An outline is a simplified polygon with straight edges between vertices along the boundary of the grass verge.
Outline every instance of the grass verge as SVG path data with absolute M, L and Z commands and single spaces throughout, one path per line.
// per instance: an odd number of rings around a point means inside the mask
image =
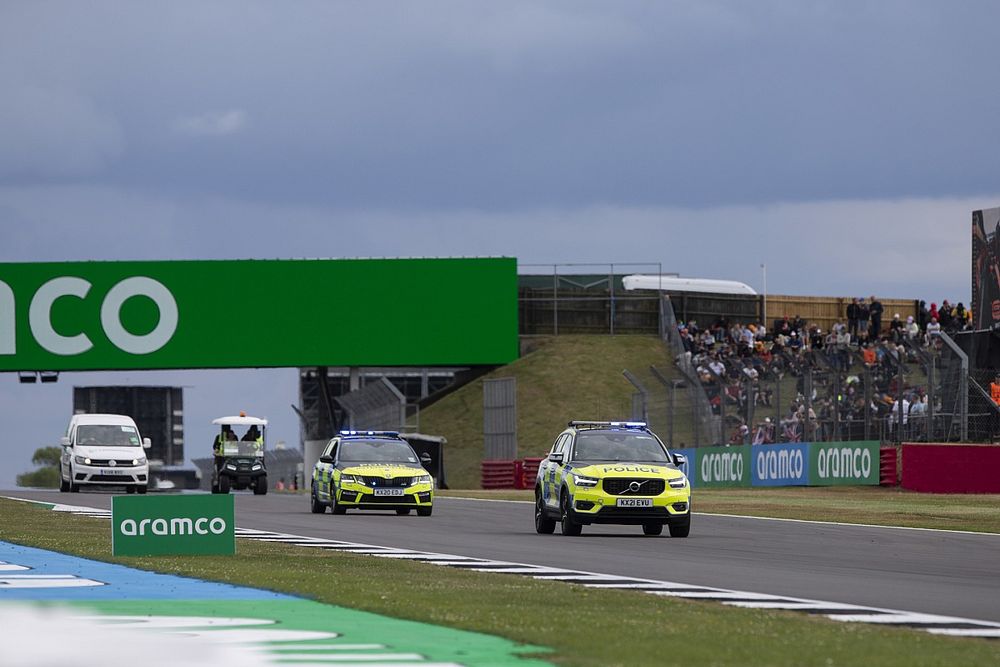
M 964 495 L 920 494 L 895 488 L 865 487 L 793 487 L 772 489 L 694 489 L 693 504 L 697 512 L 866 524 L 1000 533 L 1000 495 Z M 532 491 L 440 490 L 437 495 L 487 499 L 532 501 Z
M 743 665 L 791 665 L 917 667 L 1000 664 L 1000 642 L 932 636 L 921 632 L 843 623 L 792 613 L 729 608 L 715 603 L 684 601 L 631 592 L 598 590 L 515 576 L 468 572 L 444 567 L 241 540 L 237 557 L 204 557 L 115 558 L 110 555 L 109 525 L 106 521 L 66 515 L 19 502 L 0 499 L 0 536 L 2 540 L 155 571 L 269 589 L 390 616 L 502 636 L 518 642 L 553 648 L 553 653 L 542 656 L 560 665 L 595 666 L 681 665 L 688 667 Z

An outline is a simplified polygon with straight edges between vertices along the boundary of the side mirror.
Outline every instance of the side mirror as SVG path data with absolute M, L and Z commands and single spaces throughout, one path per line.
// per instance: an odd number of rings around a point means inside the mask
M 676 467 L 681 467 L 687 465 L 687 459 L 686 455 L 674 453 L 673 457 Z
M 329 456 L 320 456 L 319 461 L 323 463 L 330 464 L 334 463 L 334 461 L 333 457 Z
M 422 465 L 429 465 L 432 463 L 432 459 L 430 455 L 426 452 L 419 455 L 419 459 Z
M 151 439 L 149 437 L 145 437 L 142 441 L 142 447 L 145 449 L 150 449 L 152 445 L 151 443 Z
M 71 441 L 69 437 L 68 436 L 64 436 L 60 438 L 60 445 L 63 447 L 70 447 L 71 445 Z
M 548 460 L 553 463 L 562 463 L 564 460 L 564 454 L 561 452 L 553 452 L 548 455 Z

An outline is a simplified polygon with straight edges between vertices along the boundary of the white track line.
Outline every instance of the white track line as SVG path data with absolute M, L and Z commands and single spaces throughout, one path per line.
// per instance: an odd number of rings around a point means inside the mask
M 726 514 L 720 513 L 699 512 L 695 511 L 693 514 L 701 516 L 788 522 L 837 526 L 919 531 L 935 532 L 981 536 L 1000 537 L 1000 533 L 951 529 L 901 526 L 816 520 L 809 520 L 789 518 Z M 533 501 L 524 500 L 496 499 L 450 496 L 438 496 L 434 499 L 473 501 L 477 502 L 498 503 L 534 504 Z
M 775 595 L 615 575 L 437 553 L 402 550 L 386 546 L 337 541 L 255 529 L 236 528 L 236 535 L 242 539 L 292 544 L 306 548 L 317 548 L 329 551 L 344 551 L 380 558 L 404 559 L 483 572 L 528 576 L 541 581 L 548 580 L 594 588 L 630 590 L 660 596 L 694 600 L 713 601 L 740 608 L 769 609 L 809 612 L 842 622 L 855 622 L 886 626 L 901 626 L 933 633 L 959 637 L 1000 638 L 1000 623 L 955 617 Z M 60 505 L 60 511 L 95 516 L 93 508 L 76 506 Z M 735 517 L 814 523 L 832 523 L 755 517 Z M 832 524 L 838 525 L 888 528 L 861 524 Z M 984 535 L 967 531 L 939 531 Z M 308 663 L 295 661 L 296 666 L 305 667 Z M 486 502 L 522 502 L 518 501 L 488 501 Z M 109 512 L 98 516 L 110 517 Z

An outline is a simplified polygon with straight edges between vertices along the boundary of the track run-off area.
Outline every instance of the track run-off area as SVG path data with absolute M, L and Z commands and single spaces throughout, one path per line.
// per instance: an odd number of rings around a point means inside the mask
M 274 494 L 263 497 L 235 494 L 238 537 L 312 543 L 317 547 L 365 552 L 369 546 L 374 555 L 403 558 L 410 552 L 439 555 L 425 560 L 487 571 L 508 571 L 586 583 L 576 572 L 607 576 L 590 577 L 590 585 L 627 587 L 656 592 L 655 582 L 671 582 L 660 591 L 694 599 L 713 599 L 739 605 L 796 609 L 829 615 L 835 618 L 908 625 L 955 634 L 1000 637 L 1000 629 L 989 630 L 922 617 L 931 615 L 1000 623 L 1000 535 L 695 514 L 690 538 L 646 537 L 634 526 L 588 526 L 579 538 L 534 533 L 531 503 L 438 497 L 432 517 L 398 516 L 393 513 L 361 512 L 340 516 L 310 514 L 307 496 Z M 43 491 L 12 491 L 2 495 L 44 502 L 110 510 L 112 494 L 98 493 L 63 494 Z M 867 607 L 884 611 L 866 613 L 840 605 Z M 913 614 L 900 616 L 883 610 L 902 610 Z

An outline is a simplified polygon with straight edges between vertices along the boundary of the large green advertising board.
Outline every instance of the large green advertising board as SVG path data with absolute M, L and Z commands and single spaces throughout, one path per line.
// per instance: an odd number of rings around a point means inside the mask
M 235 551 L 234 500 L 232 495 L 148 496 L 115 496 L 112 500 L 112 538 L 113 556 L 173 555 L 233 555 Z
M 511 258 L 449 259 L 293 260 L 34 263 L 0 264 L 0 371 L 81 370 L 329 366 L 499 365 L 516 359 L 518 351 L 516 259 Z

